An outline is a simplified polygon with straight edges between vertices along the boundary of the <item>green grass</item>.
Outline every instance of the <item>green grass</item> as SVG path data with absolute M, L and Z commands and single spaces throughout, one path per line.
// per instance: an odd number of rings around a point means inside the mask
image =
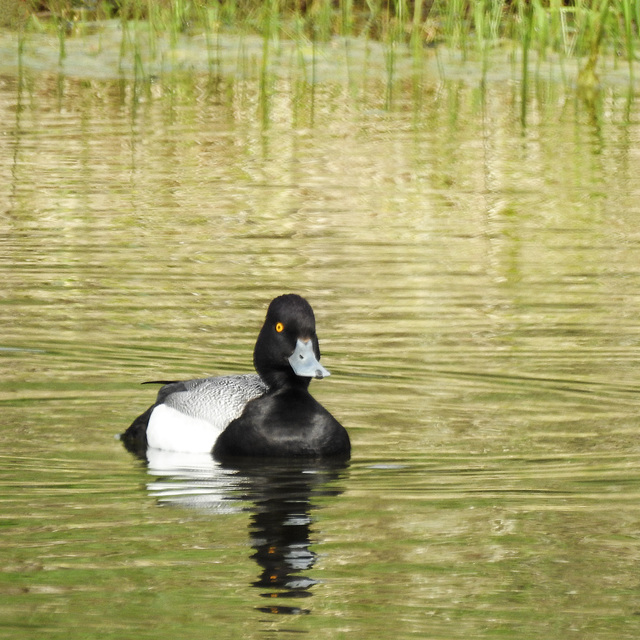
M 603 55 L 629 65 L 631 81 L 639 44 L 640 0 L 98 0 L 79 9 L 77 0 L 0 0 L 0 10 L 3 2 L 20 3 L 22 14 L 30 15 L 20 23 L 22 30 L 56 30 L 60 40 L 60 60 L 65 57 L 65 40 L 92 23 L 105 19 L 117 18 L 122 21 L 123 51 L 142 46 L 133 35 L 141 28 L 144 33 L 144 46 L 152 50 L 159 35 L 175 43 L 182 34 L 206 34 L 210 56 L 210 69 L 215 70 L 215 40 L 221 30 L 244 34 L 259 34 L 264 38 L 262 92 L 265 99 L 271 89 L 267 71 L 272 47 L 282 38 L 306 44 L 325 42 L 335 36 L 358 37 L 383 42 L 388 48 L 388 77 L 393 80 L 397 44 L 408 45 L 418 62 L 426 49 L 443 47 L 463 53 L 461 58 L 481 60 L 483 81 L 495 51 L 520 51 L 522 86 L 522 120 L 525 121 L 530 60 L 536 59 L 538 64 L 551 56 L 558 61 L 578 60 L 582 69 L 577 82 L 581 90 L 591 91 L 598 86 L 597 68 Z
M 82 3 L 71 0 L 7 0 L 19 3 L 37 22 L 64 21 L 69 27 L 83 20 L 99 20 L 118 16 L 125 20 L 148 20 L 155 30 L 171 33 L 208 28 L 212 13 L 224 27 L 257 32 L 272 28 L 273 15 L 277 14 L 283 34 L 300 24 L 310 38 L 326 39 L 334 35 L 367 37 L 383 40 L 401 33 L 403 39 L 422 42 L 427 45 L 443 43 L 469 51 L 494 46 L 505 39 L 523 42 L 527 35 L 526 13 L 531 13 L 534 27 L 531 45 L 541 52 L 551 51 L 587 55 L 602 12 L 603 0 L 302 0 L 102 0 L 79 7 Z M 603 31 L 605 45 L 628 58 L 633 57 L 639 40 L 640 4 L 637 0 L 604 0 L 608 13 Z

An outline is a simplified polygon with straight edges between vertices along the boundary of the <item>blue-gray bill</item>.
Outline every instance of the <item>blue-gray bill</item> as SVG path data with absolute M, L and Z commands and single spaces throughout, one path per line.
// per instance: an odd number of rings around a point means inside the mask
M 296 375 L 301 377 L 322 378 L 329 376 L 330 372 L 320 364 L 314 352 L 312 339 L 305 342 L 298 338 L 293 354 L 288 359 L 291 366 Z

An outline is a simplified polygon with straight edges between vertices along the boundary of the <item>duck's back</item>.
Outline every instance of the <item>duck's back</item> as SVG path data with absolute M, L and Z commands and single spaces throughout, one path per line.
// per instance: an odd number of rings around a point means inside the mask
M 162 404 L 187 416 L 208 421 L 215 429 L 223 430 L 230 422 L 241 414 L 247 402 L 264 394 L 268 388 L 257 374 L 245 374 L 195 379 L 167 384 L 159 391 L 157 402 Z

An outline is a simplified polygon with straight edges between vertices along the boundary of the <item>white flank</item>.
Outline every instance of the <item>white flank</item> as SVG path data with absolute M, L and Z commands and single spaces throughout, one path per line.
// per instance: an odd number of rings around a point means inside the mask
M 159 404 L 153 411 L 148 422 L 147 433 L 148 446 L 152 448 L 171 451 L 190 453 L 210 453 L 221 431 L 209 422 L 205 420 L 188 416 L 181 412 L 164 404 Z

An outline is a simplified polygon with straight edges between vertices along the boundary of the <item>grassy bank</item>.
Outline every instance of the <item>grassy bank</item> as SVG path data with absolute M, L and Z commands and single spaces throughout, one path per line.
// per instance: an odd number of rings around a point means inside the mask
M 174 36 L 204 33 L 208 37 L 223 31 L 259 34 L 267 41 L 282 39 L 308 42 L 325 42 L 336 36 L 360 37 L 390 45 L 409 44 L 416 53 L 443 45 L 462 54 L 462 58 L 489 60 L 492 53 L 506 47 L 522 51 L 522 72 L 525 93 L 529 58 L 533 52 L 539 61 L 549 56 L 580 61 L 579 87 L 588 92 L 597 86 L 597 70 L 600 57 L 606 55 L 629 65 L 631 79 L 639 43 L 640 7 L 639 0 L 440 0 L 85 0 L 0 0 L 0 20 L 5 26 L 23 31 L 55 31 L 60 38 L 62 54 L 65 39 L 101 20 L 115 19 L 122 20 L 124 33 L 129 32 L 131 24 L 144 24 L 147 33 Z
M 327 39 L 335 35 L 362 36 L 378 39 L 401 38 L 428 45 L 446 43 L 467 50 L 494 46 L 505 40 L 514 40 L 543 52 L 549 50 L 570 55 L 590 55 L 594 41 L 623 57 L 633 58 L 639 41 L 640 3 L 636 0 L 576 0 L 572 2 L 555 0 L 263 0 L 0 0 L 0 16 L 6 24 L 24 24 L 39 28 L 49 22 L 63 23 L 67 29 L 80 21 L 114 18 L 148 20 L 158 30 L 197 30 L 210 28 L 212 20 L 225 27 L 260 32 L 276 29 L 281 37 L 302 33 L 311 38 Z

